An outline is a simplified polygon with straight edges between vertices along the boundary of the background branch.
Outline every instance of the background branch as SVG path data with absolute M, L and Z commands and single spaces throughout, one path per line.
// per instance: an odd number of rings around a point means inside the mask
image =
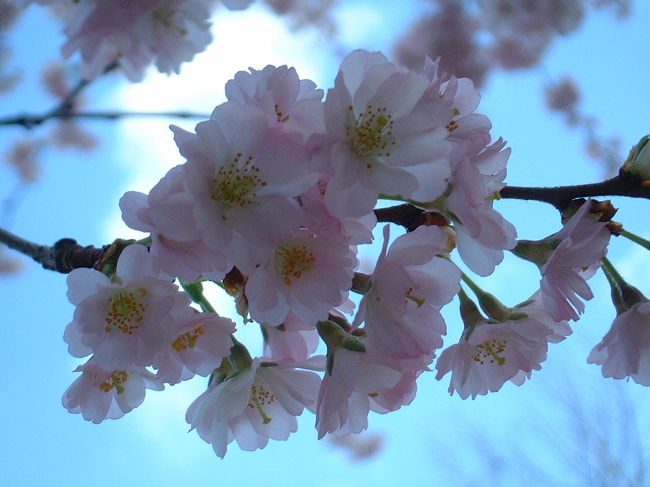
M 172 118 L 186 118 L 207 119 L 211 116 L 209 114 L 197 113 L 186 111 L 153 112 L 113 111 L 88 111 L 82 112 L 64 111 L 52 111 L 41 115 L 29 114 L 21 114 L 4 118 L 0 118 L 0 126 L 7 125 L 19 125 L 29 129 L 36 127 L 51 119 L 94 119 L 113 120 L 125 118 L 147 117 Z

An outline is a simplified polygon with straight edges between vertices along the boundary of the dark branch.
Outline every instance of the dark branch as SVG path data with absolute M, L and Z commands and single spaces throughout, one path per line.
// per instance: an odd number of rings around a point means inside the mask
M 650 186 L 646 186 L 640 178 L 621 170 L 618 176 L 599 183 L 570 186 L 548 187 L 527 187 L 507 186 L 500 191 L 501 198 L 512 199 L 533 200 L 548 203 L 561 210 L 567 207 L 571 201 L 577 198 L 611 196 L 624 196 L 650 199 Z M 435 213 L 425 211 L 409 204 L 404 204 L 392 207 L 374 210 L 378 222 L 388 222 L 398 224 L 411 231 L 421 225 L 446 224 L 450 222 L 439 221 L 440 216 Z
M 650 186 L 645 186 L 640 178 L 621 170 L 617 176 L 608 180 L 598 183 L 570 186 L 548 187 L 527 187 L 507 186 L 500 191 L 501 198 L 542 201 L 551 204 L 560 210 L 565 208 L 570 201 L 577 198 L 607 196 L 624 196 L 650 199 Z
M 58 240 L 52 247 L 48 246 L 36 244 L 20 237 L 0 228 L 0 241 L 9 247 L 30 257 L 34 260 L 42 265 L 45 269 L 52 270 L 62 273 L 69 273 L 74 269 L 83 267 L 88 268 L 93 268 L 97 266 L 101 260 L 107 247 L 99 249 L 93 246 L 88 246 L 84 247 L 78 244 L 75 240 L 67 238 Z
M 450 221 L 440 214 L 435 212 L 425 211 L 409 204 L 403 204 L 397 206 L 379 209 L 374 210 L 378 222 L 386 222 L 398 224 L 402 226 L 408 231 L 413 231 L 418 227 L 424 225 L 435 225 L 442 226 L 449 225 Z

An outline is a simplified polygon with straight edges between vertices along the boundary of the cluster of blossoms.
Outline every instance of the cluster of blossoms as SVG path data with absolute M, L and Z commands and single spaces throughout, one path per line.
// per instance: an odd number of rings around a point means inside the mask
M 594 2 L 583 0 L 483 0 L 475 2 L 460 2 L 453 0 L 431 0 L 432 11 L 418 18 L 396 45 L 396 51 L 400 62 L 412 67 L 420 64 L 425 55 L 443 58 L 445 69 L 459 76 L 468 76 L 480 85 L 485 80 L 490 70 L 498 67 L 507 70 L 527 68 L 537 65 L 557 37 L 568 35 L 579 28 L 590 9 L 610 7 L 614 9 L 620 17 L 628 14 L 629 0 L 609 0 Z
M 210 21 L 215 0 L 58 0 L 9 0 L 22 9 L 33 2 L 51 8 L 62 19 L 66 41 L 62 48 L 62 55 L 67 58 L 78 51 L 82 57 L 82 76 L 90 79 L 99 75 L 113 63 L 117 63 L 131 81 L 139 81 L 143 78 L 145 69 L 152 63 L 163 73 L 179 72 L 180 64 L 191 60 L 211 42 Z M 226 7 L 233 10 L 245 9 L 253 0 L 221 0 Z
M 69 298 L 78 308 L 64 335 L 72 355 L 92 358 L 78 369 L 82 374 L 64 395 L 64 406 L 95 422 L 121 416 L 143 402 L 145 388 L 157 390 L 197 375 L 210 376 L 208 389 L 189 406 L 186 420 L 221 458 L 233 439 L 246 451 L 264 447 L 269 439 L 284 440 L 297 428 L 296 418 L 306 408 L 316 413 L 317 435 L 358 433 L 367 427 L 369 411 L 389 413 L 414 400 L 417 378 L 430 367 L 442 345 L 447 326 L 439 310 L 459 295 L 465 328 L 459 342 L 444 350 L 437 361 L 438 379 L 451 372 L 450 390 L 464 398 L 499 390 L 507 380 L 520 384 L 545 360 L 549 342 L 558 342 L 571 333 L 567 320 L 577 319 L 591 293 L 586 283 L 604 255 L 610 234 L 601 204 L 582 201 L 560 231 L 541 241 L 517 243 L 514 227 L 492 207 L 504 184 L 509 151 L 501 139 L 491 142 L 489 119 L 475 112 L 479 98 L 470 80 L 441 73 L 437 63 L 429 60 L 420 72 L 399 68 L 379 53 L 355 51 L 343 60 L 333 88 L 327 94 L 286 66 L 239 72 L 226 86 L 227 100 L 191 132 L 172 126 L 176 143 L 186 162 L 172 169 L 148 194 L 127 192 L 120 201 L 124 221 L 132 228 L 149 234 L 147 240 L 125 247 L 116 263 L 98 270 L 76 269 L 69 276 Z M 511 309 L 476 287 L 449 258 L 454 249 L 469 269 L 484 277 L 492 273 L 507 249 L 538 264 L 542 276 L 539 292 Z M 427 221 L 391 241 L 389 224 L 383 228 L 383 247 L 371 275 L 358 272 L 357 247 L 372 242 L 379 200 L 401 200 L 421 209 Z M 243 321 L 259 323 L 264 335 L 264 355 L 254 358 L 234 336 L 235 323 L 212 312 L 201 290 L 203 281 L 215 281 L 235 300 Z M 485 316 L 461 290 L 461 278 L 474 290 Z M 326 355 L 318 355 L 319 336 L 326 346 Z M 204 309 L 201 313 L 190 307 L 190 297 Z M 350 298 L 350 291 L 362 296 L 356 305 Z M 179 291 L 173 279 L 180 280 L 186 292 Z

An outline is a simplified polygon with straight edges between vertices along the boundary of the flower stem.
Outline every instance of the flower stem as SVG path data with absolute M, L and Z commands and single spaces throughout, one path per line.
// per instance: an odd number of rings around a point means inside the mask
M 625 230 L 621 231 L 621 235 L 630 240 L 634 242 L 648 250 L 650 250 L 650 241 L 649 241 L 630 232 Z
M 635 287 L 626 282 L 607 258 L 603 257 L 601 260 L 603 270 L 611 288 L 611 292 L 612 300 L 618 314 L 623 313 L 639 302 L 646 300 L 645 296 Z
M 491 318 L 501 322 L 506 321 L 510 318 L 511 310 L 500 302 L 495 296 L 483 290 L 464 273 L 462 273 L 461 278 L 469 287 L 474 293 L 478 299 L 480 306 L 487 315 Z
M 195 303 L 199 305 L 204 312 L 210 312 L 215 313 L 215 309 L 203 294 L 203 287 L 202 282 L 198 281 L 191 283 L 181 280 L 180 282 L 181 286 L 192 300 Z

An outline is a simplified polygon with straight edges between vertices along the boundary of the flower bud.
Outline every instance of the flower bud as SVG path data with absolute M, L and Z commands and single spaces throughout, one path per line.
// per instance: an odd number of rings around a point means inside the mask
M 631 150 L 627 159 L 622 168 L 629 173 L 637 176 L 644 180 L 650 180 L 650 147 L 648 143 L 650 136 L 646 135 L 640 139 L 640 140 Z

